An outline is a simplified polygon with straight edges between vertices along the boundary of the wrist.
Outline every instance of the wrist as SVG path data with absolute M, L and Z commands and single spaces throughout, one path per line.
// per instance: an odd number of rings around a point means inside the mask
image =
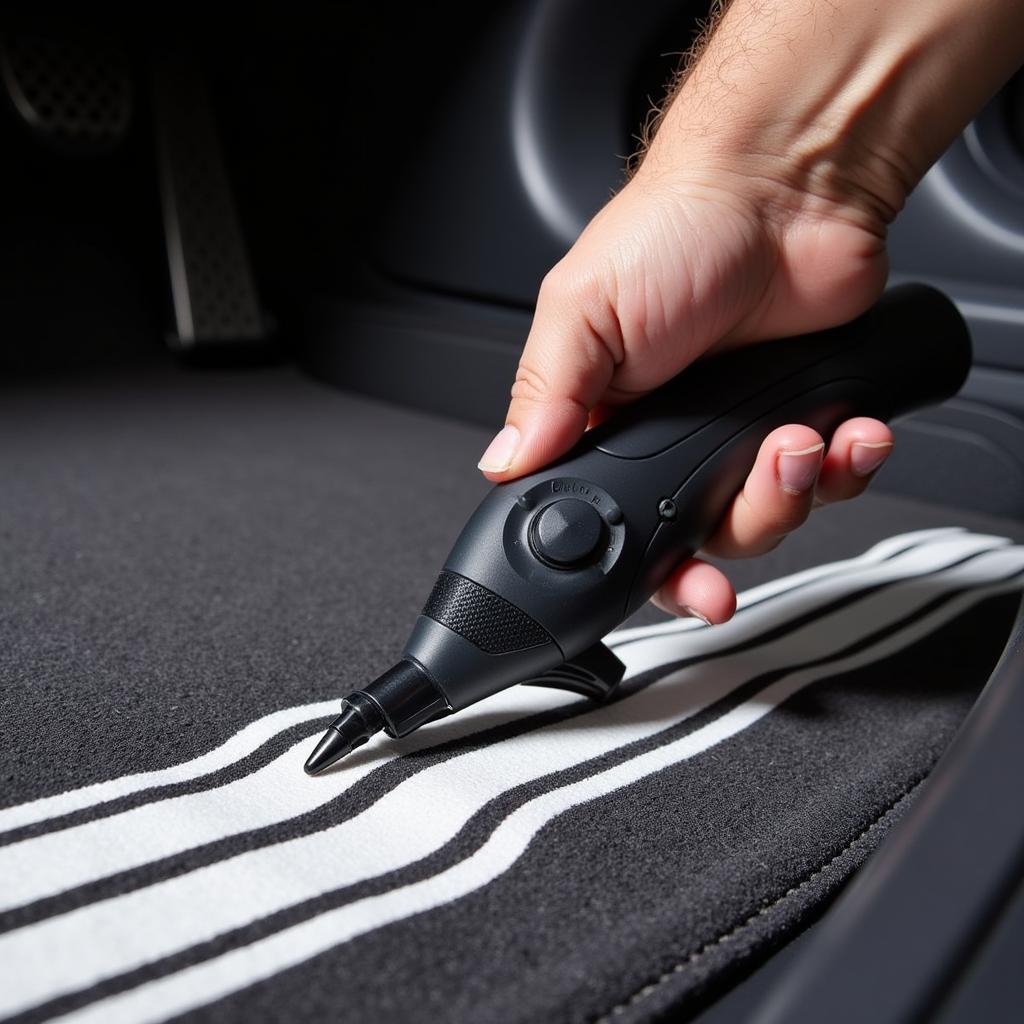
M 897 149 L 862 141 L 852 127 L 830 126 L 822 119 L 806 124 L 790 123 L 740 130 L 736 127 L 714 134 L 677 124 L 671 145 L 664 128 L 636 176 L 654 186 L 691 190 L 696 183 L 718 192 L 739 189 L 759 217 L 776 226 L 803 219 L 832 220 L 847 223 L 882 239 L 919 176 L 914 167 Z
M 850 221 L 874 234 L 883 235 L 927 165 L 914 142 L 910 126 L 899 126 L 890 109 L 901 59 L 895 46 L 882 55 L 859 53 L 840 63 L 857 63 L 860 73 L 851 81 L 846 80 L 839 61 L 824 61 L 824 67 L 793 72 L 794 57 L 776 41 L 763 67 L 739 65 L 730 40 L 728 57 L 712 47 L 670 105 L 644 163 L 652 177 L 691 169 L 714 180 L 743 179 L 776 216 L 818 215 Z M 787 53 L 786 61 L 775 51 Z
M 842 4 L 774 4 L 769 17 L 761 0 L 735 0 L 666 111 L 639 173 L 651 180 L 693 175 L 716 182 L 738 176 L 768 209 L 784 216 L 811 214 L 846 221 L 881 237 L 916 183 L 985 98 L 1012 70 L 1020 35 L 1009 30 L 1022 22 L 1018 0 L 980 0 L 972 6 L 957 0 L 896 0 L 879 10 L 872 0 L 847 0 Z M 992 56 L 983 69 L 977 67 L 979 51 Z

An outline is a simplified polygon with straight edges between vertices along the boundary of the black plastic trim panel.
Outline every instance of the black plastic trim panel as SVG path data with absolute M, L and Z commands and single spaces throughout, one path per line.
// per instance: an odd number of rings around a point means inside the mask
M 902 1024 L 941 1017 L 943 1024 L 966 1024 L 966 1018 L 955 1013 L 956 994 L 976 953 L 996 929 L 1001 911 L 1020 885 L 1024 866 L 1024 805 L 1020 792 L 1024 761 L 1024 603 L 1010 639 L 979 700 L 909 812 L 815 932 L 815 938 L 751 1020 L 756 1024 L 862 1024 Z M 1020 1007 L 1004 1006 L 987 1020 L 1008 1020 Z

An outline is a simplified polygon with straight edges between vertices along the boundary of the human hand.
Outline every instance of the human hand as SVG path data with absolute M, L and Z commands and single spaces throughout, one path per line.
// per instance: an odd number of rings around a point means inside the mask
M 596 217 L 543 283 L 503 428 L 479 464 L 490 480 L 505 481 L 535 470 L 566 452 L 608 409 L 657 387 L 709 350 L 821 329 L 855 317 L 881 293 L 886 276 L 885 229 L 916 182 L 1024 57 L 1024 10 L 1018 0 L 893 1 L 881 7 L 871 0 L 815 5 L 811 17 L 805 4 L 731 0 L 716 28 L 706 32 L 636 176 Z M 892 448 L 892 435 L 883 423 L 859 417 L 840 425 L 827 448 L 816 431 L 796 423 L 767 436 L 749 477 L 704 551 L 727 558 L 767 552 L 805 519 L 815 501 L 829 503 L 859 495 Z M 726 577 L 711 565 L 694 559 L 676 569 L 654 599 L 666 610 L 724 622 L 735 609 L 735 594 Z
M 883 286 L 887 266 L 881 234 L 834 214 L 810 215 L 780 187 L 719 175 L 714 184 L 681 174 L 661 175 L 642 171 L 599 213 L 567 255 L 545 279 L 512 394 L 507 423 L 481 460 L 480 468 L 495 482 L 532 472 L 566 452 L 608 408 L 629 401 L 665 382 L 709 349 L 809 331 L 852 318 L 872 302 Z M 827 503 L 859 495 L 893 446 L 890 430 L 877 420 L 857 418 L 840 425 L 827 449 L 820 434 L 796 423 L 773 431 L 765 440 L 748 480 L 703 551 L 726 558 L 755 555 L 769 550 L 805 520 L 814 501 Z M 735 593 L 724 573 L 695 558 L 676 568 L 655 599 L 664 610 L 722 623 L 734 613 Z

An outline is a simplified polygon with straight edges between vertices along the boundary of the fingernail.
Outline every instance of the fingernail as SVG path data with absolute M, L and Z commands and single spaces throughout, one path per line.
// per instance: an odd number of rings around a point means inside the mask
M 704 614 L 690 606 L 682 605 L 680 607 L 682 612 L 689 616 L 700 620 L 706 625 L 711 626 L 712 624 L 710 620 Z
M 478 463 L 478 468 L 485 471 L 497 473 L 506 471 L 511 465 L 520 442 L 520 435 L 518 429 L 511 425 L 506 425 L 493 439 Z
M 794 451 L 780 451 L 777 464 L 780 483 L 786 492 L 795 495 L 808 491 L 814 484 L 821 466 L 824 444 L 819 443 L 808 448 Z
M 850 459 L 852 472 L 859 477 L 864 477 L 868 476 L 879 468 L 889 455 L 893 446 L 892 442 L 854 442 L 851 446 Z

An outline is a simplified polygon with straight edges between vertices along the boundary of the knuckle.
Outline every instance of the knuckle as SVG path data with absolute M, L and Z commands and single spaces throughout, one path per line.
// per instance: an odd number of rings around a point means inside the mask
M 787 507 L 774 509 L 765 516 L 767 531 L 778 536 L 785 536 L 800 527 L 808 518 L 810 511 L 812 499 L 811 494 L 791 503 Z
M 538 304 L 559 306 L 570 303 L 574 300 L 578 286 L 577 279 L 563 260 L 553 266 L 545 275 L 541 283 L 538 294 Z
M 805 522 L 809 515 L 812 495 L 807 495 L 795 500 L 761 505 L 752 504 L 744 492 L 741 499 L 746 506 L 749 521 L 752 525 L 751 533 L 756 539 L 756 543 L 773 541 L 777 543 L 786 535 L 796 529 Z
M 511 397 L 515 400 L 535 402 L 543 402 L 549 399 L 552 394 L 552 388 L 546 375 L 539 369 L 533 365 L 521 362 L 517 370 L 515 379 L 511 389 Z
M 600 306 L 605 293 L 604 278 L 595 265 L 586 261 L 565 258 L 550 269 L 542 280 L 538 296 L 538 307 L 542 304 L 549 309 L 558 310 L 577 316 L 584 316 L 596 306 Z

